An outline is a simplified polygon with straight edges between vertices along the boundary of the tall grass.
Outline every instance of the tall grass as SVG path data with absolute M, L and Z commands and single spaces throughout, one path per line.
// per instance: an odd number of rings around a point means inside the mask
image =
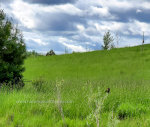
M 35 58 L 31 57 L 25 61 L 26 70 L 24 74 L 26 80 L 32 80 L 32 84 L 27 82 L 24 88 L 18 91 L 14 89 L 8 91 L 7 88 L 0 89 L 0 126 L 12 127 L 17 126 L 30 127 L 59 127 L 63 126 L 74 127 L 94 127 L 98 126 L 103 127 L 107 126 L 130 127 L 135 127 L 139 126 L 146 127 L 150 126 L 150 111 L 149 107 L 150 103 L 150 84 L 149 77 L 150 73 L 149 69 L 150 59 L 150 45 L 144 45 L 144 50 L 142 54 L 140 51 L 140 47 L 118 49 L 114 49 L 109 51 L 98 51 L 86 53 L 76 53 L 68 55 L 64 55 L 48 57 L 40 56 Z M 110 94 L 106 95 L 105 91 L 108 87 L 111 89 Z M 88 119 L 93 113 L 92 119 L 90 119 L 90 124 L 87 124 Z M 63 85 L 59 85 L 61 80 L 60 79 L 64 79 Z M 42 79 L 38 77 L 43 77 Z
M 1 91 L 0 98 L 1 102 L 0 115 L 0 126 L 16 126 L 22 125 L 26 127 L 31 126 L 54 126 L 58 127 L 66 125 L 66 126 L 75 127 L 79 126 L 80 127 L 89 126 L 93 127 L 98 126 L 103 126 L 114 125 L 116 121 L 121 121 L 115 125 L 122 126 L 122 122 L 129 126 L 134 125 L 135 127 L 138 122 L 143 126 L 146 124 L 148 125 L 150 116 L 149 106 L 150 102 L 148 95 L 150 91 L 149 88 L 148 81 L 144 81 L 139 85 L 139 81 L 112 81 L 108 81 L 90 82 L 78 82 L 64 81 L 63 86 L 59 88 L 61 89 L 61 93 L 58 93 L 58 90 L 56 86 L 56 82 L 51 82 L 47 83 L 47 89 L 43 91 L 37 91 L 34 86 L 29 84 L 24 87 L 21 91 L 13 91 L 9 92 Z M 107 96 L 105 92 L 105 89 L 108 85 L 111 86 L 111 93 Z M 87 124 L 87 119 L 92 114 L 94 118 L 90 119 L 90 124 Z M 144 121 L 139 122 L 139 121 L 144 115 L 146 123 Z M 113 118 L 110 119 L 110 114 L 113 110 Z M 61 99 L 58 97 L 61 96 Z

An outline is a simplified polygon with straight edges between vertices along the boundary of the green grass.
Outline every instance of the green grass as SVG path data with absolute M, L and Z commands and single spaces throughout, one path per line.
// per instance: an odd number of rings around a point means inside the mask
M 89 115 L 91 114 L 96 110 L 95 105 L 95 101 L 100 103 L 101 106 L 99 114 L 100 118 L 100 126 L 114 126 L 115 122 L 117 127 L 150 127 L 150 108 L 149 110 L 150 100 L 150 45 L 144 45 L 144 51 L 142 51 L 140 46 L 128 48 L 123 48 L 106 51 L 98 51 L 83 53 L 77 53 L 65 55 L 53 56 L 47 56 L 29 57 L 25 62 L 25 66 L 26 70 L 23 75 L 25 80 L 32 81 L 35 83 L 27 82 L 23 89 L 19 91 L 15 90 L 11 91 L 3 90 L 0 91 L 0 126 L 12 127 L 16 126 L 31 127 L 60 127 L 64 125 L 64 122 L 60 110 L 58 102 L 57 104 L 59 94 L 56 85 L 60 83 L 59 87 L 60 97 L 62 102 L 61 105 L 66 125 L 70 127 L 88 127 L 87 123 Z M 105 100 L 103 105 L 101 99 L 107 95 L 105 91 L 108 87 L 112 90 Z M 95 119 L 90 119 L 90 127 L 95 127 L 97 123 Z M 109 117 L 111 114 L 113 110 L 113 117 Z M 91 102 L 88 101 L 92 98 Z

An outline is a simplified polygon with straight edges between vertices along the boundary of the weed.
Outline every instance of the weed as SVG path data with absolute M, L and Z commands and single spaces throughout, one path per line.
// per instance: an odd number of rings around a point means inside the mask
M 33 80 L 32 84 L 35 90 L 39 91 L 37 92 L 44 91 L 45 90 L 44 86 L 46 83 L 46 81 L 42 78 L 38 78 L 40 79 Z
M 98 88 L 98 92 L 96 93 L 92 92 L 92 93 L 89 97 L 89 105 L 91 109 L 92 107 L 92 112 L 91 113 L 87 118 L 87 125 L 90 125 L 95 119 L 97 127 L 100 127 L 100 122 L 102 111 L 102 107 L 103 109 L 104 102 L 106 99 L 108 95 L 108 93 L 103 96 L 102 95 L 100 91 L 100 88 Z
M 64 113 L 63 112 L 63 108 L 61 102 L 62 104 L 61 93 L 61 88 L 63 85 L 64 80 L 61 81 L 56 81 L 57 97 L 58 107 L 58 108 L 62 118 L 63 122 L 63 126 L 66 127 L 67 127 L 65 120 Z
M 112 112 L 109 113 L 108 122 L 108 123 L 107 127 L 116 127 L 119 122 L 120 122 L 114 114 L 113 110 Z

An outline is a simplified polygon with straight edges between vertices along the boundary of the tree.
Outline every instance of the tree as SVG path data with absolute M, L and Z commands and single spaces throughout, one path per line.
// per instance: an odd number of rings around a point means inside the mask
M 24 86 L 22 78 L 23 78 L 22 72 L 24 71 L 23 63 L 25 58 L 26 58 L 26 47 L 23 39 L 23 35 L 21 33 L 18 28 L 13 25 L 12 21 L 9 20 L 6 16 L 6 15 L 3 10 L 0 10 L 0 84 L 7 83 L 7 84 L 11 83 L 11 86 L 21 84 L 19 85 Z M 22 84 L 19 83 L 22 82 Z
M 26 54 L 27 57 L 34 56 L 34 57 L 39 56 L 41 56 L 41 54 L 40 54 L 34 50 L 30 51 L 27 51 Z
M 103 39 L 104 45 L 102 46 L 104 50 L 108 50 L 109 49 L 114 48 L 113 40 L 114 41 L 113 35 L 112 37 L 110 31 L 107 31 L 104 35 Z
M 51 51 L 47 52 L 46 56 L 50 56 L 55 55 L 55 52 L 53 50 L 49 50 Z

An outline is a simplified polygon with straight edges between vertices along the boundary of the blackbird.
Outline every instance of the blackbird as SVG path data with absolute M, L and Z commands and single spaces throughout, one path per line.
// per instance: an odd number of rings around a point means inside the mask
M 108 93 L 110 93 L 110 88 L 107 88 L 105 92 Z

